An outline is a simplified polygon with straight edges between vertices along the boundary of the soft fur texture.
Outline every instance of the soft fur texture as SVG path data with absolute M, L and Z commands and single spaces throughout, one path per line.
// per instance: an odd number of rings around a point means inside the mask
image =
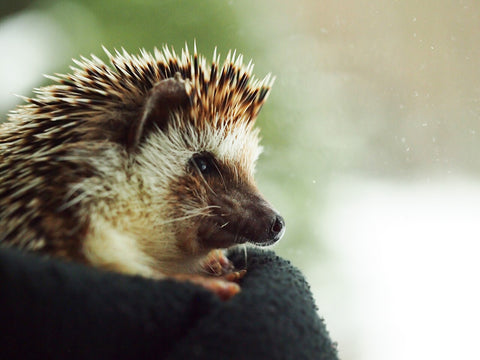
M 299 271 L 272 252 L 249 248 L 247 259 L 248 274 L 241 280 L 242 291 L 226 303 L 207 291 L 191 284 L 165 280 L 158 281 L 137 277 L 121 275 L 54 259 L 49 259 L 8 249 L 0 249 L 0 321 L 2 328 L 0 339 L 0 358 L 5 359 L 217 359 L 337 359 L 336 350 L 330 339 L 323 322 L 318 316 L 308 285 Z M 233 253 L 231 258 L 238 268 L 245 267 L 243 251 Z

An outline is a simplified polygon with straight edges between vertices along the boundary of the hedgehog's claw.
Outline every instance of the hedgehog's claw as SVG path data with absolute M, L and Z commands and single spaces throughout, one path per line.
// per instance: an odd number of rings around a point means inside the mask
M 177 274 L 172 276 L 172 278 L 182 281 L 187 281 L 201 286 L 217 295 L 221 300 L 225 301 L 230 299 L 242 290 L 239 285 L 225 278 L 219 278 L 207 277 L 202 275 L 194 274 Z
M 248 271 L 244 269 L 242 270 L 231 272 L 221 277 L 227 280 L 227 281 L 231 281 L 231 282 L 240 280 L 240 279 L 244 277 L 247 272 Z
M 213 275 L 220 276 L 227 274 L 232 273 L 234 269 L 233 263 L 226 257 L 225 253 L 221 250 L 215 249 L 217 250 L 213 250 L 208 254 L 206 259 L 202 266 L 208 273 Z

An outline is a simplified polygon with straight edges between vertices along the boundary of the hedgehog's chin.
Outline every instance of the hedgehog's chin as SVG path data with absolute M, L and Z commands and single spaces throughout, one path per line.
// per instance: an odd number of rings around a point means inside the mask
M 227 230 L 217 228 L 217 231 L 209 231 L 208 236 L 203 235 L 198 240 L 201 247 L 208 249 L 226 249 L 238 245 L 246 244 L 247 243 L 262 247 L 273 245 L 275 243 L 282 237 L 280 236 L 269 239 L 253 239 L 243 236 L 238 233 L 234 233 Z
M 199 243 L 200 243 L 202 247 L 209 249 L 226 249 L 233 246 L 238 244 L 242 244 L 248 242 L 248 239 L 234 234 L 228 231 L 220 229 L 216 231 L 210 231 L 208 235 L 206 234 L 202 234 L 199 239 Z

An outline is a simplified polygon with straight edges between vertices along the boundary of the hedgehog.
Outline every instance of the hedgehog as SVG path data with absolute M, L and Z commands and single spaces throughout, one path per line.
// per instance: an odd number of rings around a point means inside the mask
M 211 64 L 195 48 L 192 55 L 186 46 L 179 55 L 165 45 L 160 51 L 156 47 L 153 53 L 142 50 L 135 56 L 125 50 L 110 52 L 104 47 L 110 65 L 93 55 L 75 60 L 70 73 L 47 76 L 54 84 L 34 90 L 35 95 L 9 113 L 8 121 L 0 125 L 0 245 L 65 259 L 111 271 L 157 279 L 171 278 L 197 283 L 225 299 L 241 291 L 237 281 L 245 274 L 245 269 L 236 270 L 226 256 L 225 250 L 242 244 L 271 245 L 281 238 L 285 229 L 285 221 L 259 192 L 254 181 L 255 164 L 262 149 L 255 121 L 275 79 L 270 74 L 259 80 L 252 74 L 253 63 L 244 64 L 242 56 L 230 51 L 222 63 L 215 49 Z

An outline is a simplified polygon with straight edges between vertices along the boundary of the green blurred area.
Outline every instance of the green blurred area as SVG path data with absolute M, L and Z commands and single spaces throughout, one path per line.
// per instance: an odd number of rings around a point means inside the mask
M 242 2 L 211 0 L 200 1 L 186 0 L 182 1 L 126 0 L 111 1 L 73 0 L 65 1 L 41 0 L 33 2 L 3 4 L 0 10 L 0 17 L 13 14 L 17 11 L 37 10 L 47 13 L 69 38 L 72 56 L 87 55 L 92 52 L 101 53 L 102 44 L 110 49 L 117 48 L 124 48 L 131 52 L 136 52 L 140 49 L 152 49 L 166 44 L 180 50 L 186 44 L 192 46 L 194 41 L 204 54 L 211 55 L 216 46 L 223 55 L 230 49 L 238 49 L 248 58 L 261 51 L 261 46 L 251 42 L 249 37 L 250 31 L 246 31 L 241 19 L 243 11 L 247 12 L 251 9 Z M 258 23 L 256 31 L 262 31 L 262 23 Z M 70 62 L 67 57 L 65 67 Z

